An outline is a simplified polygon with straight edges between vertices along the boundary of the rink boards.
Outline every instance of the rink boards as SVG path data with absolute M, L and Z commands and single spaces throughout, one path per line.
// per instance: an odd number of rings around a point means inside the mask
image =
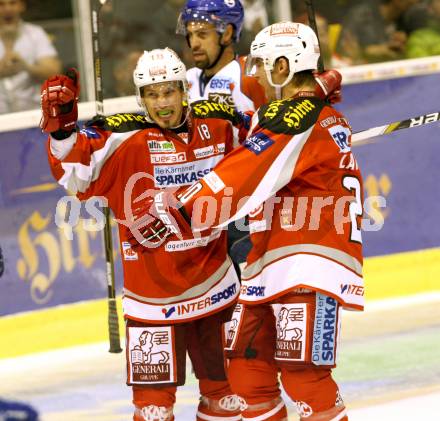
M 5 268 L 1 277 L 0 315 L 46 309 L 64 304 L 92 300 L 76 307 L 75 317 L 86 317 L 102 308 L 101 316 L 105 315 L 105 302 L 99 300 L 106 296 L 105 268 L 101 233 L 88 231 L 81 221 L 73 230 L 73 241 L 68 241 L 55 224 L 55 211 L 58 200 L 65 195 L 65 191 L 54 183 L 47 163 L 45 137 L 38 128 L 29 127 L 0 133 L 0 144 L 2 149 L 0 171 L 0 242 Z M 438 158 L 440 151 L 439 122 L 428 126 L 406 130 L 386 136 L 376 143 L 355 148 L 355 154 L 364 175 L 365 197 L 381 195 L 387 200 L 386 208 L 376 208 L 370 221 L 376 222 L 384 218 L 383 228 L 375 232 L 363 232 L 366 257 L 365 270 L 368 300 L 440 289 L 439 282 L 435 275 L 440 272 L 440 225 L 437 220 L 440 212 L 438 173 Z M 339 107 L 345 114 L 356 131 L 418 115 L 434 112 L 439 109 L 435 86 L 439 85 L 440 75 L 429 75 L 347 85 L 344 89 L 344 103 Z M 91 324 L 90 336 L 97 340 L 105 339 L 106 317 L 102 317 L 102 330 Z M 118 255 L 116 261 L 116 280 L 118 292 L 121 287 L 121 269 Z M 133 110 L 120 108 L 115 100 L 116 107 L 107 107 L 108 113 Z M 114 249 L 119 251 L 116 228 L 113 227 Z M 92 115 L 93 110 L 82 110 L 83 119 Z M 74 343 L 86 343 L 90 339 L 85 331 L 85 338 Z M 47 323 L 47 314 L 40 323 Z

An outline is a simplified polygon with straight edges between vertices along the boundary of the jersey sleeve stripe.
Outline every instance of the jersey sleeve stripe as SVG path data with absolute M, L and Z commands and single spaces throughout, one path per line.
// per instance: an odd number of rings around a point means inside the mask
M 118 133 L 114 133 L 110 136 L 102 147 L 91 154 L 90 161 L 88 165 L 78 162 L 61 162 L 64 173 L 58 181 L 63 187 L 75 194 L 79 192 L 83 193 L 93 181 L 97 180 L 101 172 L 103 166 L 114 153 L 118 147 L 133 135 L 137 130 L 130 132 Z M 70 156 L 66 156 L 67 160 Z
M 61 141 L 55 139 L 50 136 L 50 151 L 56 159 L 61 160 L 65 158 L 70 152 L 74 146 L 77 140 L 78 133 L 74 132 L 67 138 Z
M 234 303 L 238 297 L 240 289 L 240 284 L 234 268 L 231 264 L 226 274 L 217 284 L 200 296 L 195 298 L 190 298 L 180 301 L 167 304 L 160 303 L 156 304 L 151 304 L 135 300 L 127 296 L 122 296 L 122 304 L 126 314 L 130 314 L 130 319 L 157 324 L 169 323 L 186 322 L 218 312 Z M 220 296 L 224 298 L 213 300 L 213 297 L 218 297 Z
M 232 262 L 228 256 L 223 264 L 207 279 L 203 282 L 193 287 L 186 290 L 180 295 L 163 298 L 144 297 L 134 293 L 125 288 L 124 291 L 124 297 L 130 298 L 143 303 L 156 304 L 169 304 L 186 300 L 194 299 L 208 292 L 218 283 L 226 277 L 232 265 Z
M 364 291 L 364 282 L 361 276 L 332 260 L 321 256 L 304 253 L 299 253 L 274 261 L 255 276 L 249 279 L 243 279 L 240 301 L 247 304 L 258 304 L 271 301 L 297 288 L 304 288 L 311 289 L 336 298 L 344 307 L 362 310 L 364 305 L 364 294 L 348 294 L 344 286 L 352 285 L 360 291 Z M 264 287 L 264 297 L 259 297 L 247 295 L 246 291 L 253 287 Z
M 230 217 L 227 221 L 220 223 L 217 228 L 221 228 L 227 225 L 231 222 L 244 217 L 273 195 L 283 187 L 290 182 L 294 172 L 298 158 L 303 148 L 313 129 L 313 126 L 306 131 L 300 134 L 293 136 L 284 148 L 279 154 L 268 169 L 266 173 L 248 199 L 241 208 L 238 208 L 236 213 Z
M 301 253 L 315 254 L 332 260 L 344 266 L 358 275 L 362 277 L 362 264 L 354 257 L 340 250 L 325 246 L 314 244 L 298 244 L 271 250 L 267 252 L 256 261 L 246 267 L 242 274 L 242 279 L 245 280 L 255 277 L 259 273 L 267 266 L 277 260 L 286 256 Z

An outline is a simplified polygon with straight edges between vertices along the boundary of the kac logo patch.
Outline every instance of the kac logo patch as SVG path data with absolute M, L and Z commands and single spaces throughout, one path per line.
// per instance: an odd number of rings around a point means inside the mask
M 87 138 L 91 139 L 95 139 L 100 138 L 100 134 L 96 131 L 96 129 L 89 127 L 85 127 L 87 128 L 82 128 L 80 131 L 80 133 L 85 134 Z
M 246 139 L 244 143 L 244 147 L 248 149 L 255 154 L 258 155 L 263 152 L 272 145 L 274 144 L 274 141 L 269 138 L 268 136 L 263 133 L 258 133 L 254 135 L 253 135 Z
M 122 247 L 123 255 L 124 260 L 129 261 L 138 260 L 138 255 L 131 247 L 131 246 L 129 242 L 123 242 L 121 243 Z
M 336 125 L 328 129 L 330 134 L 335 142 L 339 148 L 341 153 L 345 153 L 350 152 L 351 148 L 349 144 L 349 138 L 351 134 L 351 131 L 347 128 L 340 125 Z

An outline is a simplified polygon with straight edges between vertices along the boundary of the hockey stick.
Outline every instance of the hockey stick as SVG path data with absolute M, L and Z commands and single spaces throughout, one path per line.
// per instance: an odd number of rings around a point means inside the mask
M 435 112 L 407 119 L 368 129 L 358 132 L 354 133 L 351 140 L 352 144 L 361 145 L 366 144 L 371 142 L 370 138 L 371 139 L 382 135 L 391 133 L 399 130 L 417 127 L 424 125 L 430 124 L 436 122 L 440 120 L 440 112 Z
M 321 47 L 319 35 L 316 22 L 316 18 L 313 0 L 305 0 L 306 5 L 309 24 L 309 25 L 313 30 L 317 36 L 319 49 L 321 52 Z M 322 53 L 319 57 L 318 62 L 318 72 L 321 73 L 324 71 L 324 65 L 322 57 Z
M 104 239 L 106 266 L 106 274 L 108 290 L 108 318 L 109 340 L 110 344 L 109 353 L 118 353 L 122 352 L 120 344 L 120 340 L 118 318 L 116 303 L 115 288 L 115 281 L 113 255 L 113 247 L 110 220 L 110 212 L 108 207 L 104 207 L 105 220 L 104 233 Z M 104 114 L 101 63 L 99 40 L 99 12 L 103 4 L 105 4 L 106 0 L 90 0 L 93 53 L 95 97 L 96 114 L 101 116 Z

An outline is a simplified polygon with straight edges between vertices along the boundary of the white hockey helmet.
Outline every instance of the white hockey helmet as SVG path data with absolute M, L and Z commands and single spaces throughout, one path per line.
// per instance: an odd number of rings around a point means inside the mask
M 277 91 L 277 97 L 282 87 L 289 83 L 295 73 L 306 70 L 316 70 L 320 53 L 318 38 L 313 30 L 308 26 L 300 23 L 288 22 L 286 21 L 273 24 L 266 27 L 259 32 L 252 43 L 246 65 L 246 74 L 252 74 L 257 59 L 261 59 L 263 62 L 268 81 Z M 285 81 L 281 84 L 274 84 L 272 78 L 271 71 L 273 70 L 276 60 L 281 57 L 288 59 L 290 72 Z
M 152 121 L 144 104 L 141 97 L 141 88 L 148 85 L 166 82 L 181 82 L 183 91 L 186 95 L 187 90 L 186 67 L 177 54 L 169 47 L 164 49 L 156 49 L 149 51 L 145 51 L 138 61 L 135 69 L 133 73 L 133 80 L 136 87 L 136 93 L 138 104 L 144 108 L 146 115 L 148 121 Z

